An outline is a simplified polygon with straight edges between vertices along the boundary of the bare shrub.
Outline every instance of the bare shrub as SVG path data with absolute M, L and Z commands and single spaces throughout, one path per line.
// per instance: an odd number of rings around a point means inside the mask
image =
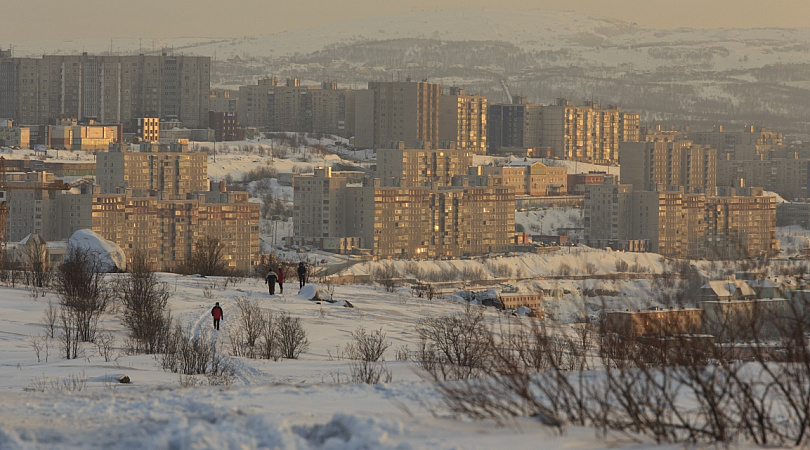
M 125 308 L 123 312 L 125 326 L 129 329 L 130 336 L 135 344 L 135 350 L 149 354 L 153 354 L 162 351 L 171 329 L 171 314 L 167 307 L 169 298 L 171 294 L 168 286 L 164 283 L 159 282 L 156 274 L 149 269 L 145 253 L 135 251 L 133 255 L 128 274 L 118 279 L 116 294 Z
M 59 267 L 55 277 L 55 287 L 63 313 L 68 313 L 71 317 L 69 321 L 71 326 L 75 326 L 78 339 L 84 342 L 92 342 L 95 336 L 98 320 L 109 304 L 112 293 L 104 279 L 103 264 L 98 255 L 91 251 L 80 247 L 70 247 L 65 260 Z
M 55 333 L 57 326 L 59 318 L 59 309 L 52 303 L 54 302 L 49 301 L 48 306 L 45 310 L 43 320 L 42 318 L 41 323 L 48 337 L 52 339 L 55 338 Z
M 487 331 L 482 313 L 478 312 L 469 312 L 464 314 L 425 318 L 421 319 L 416 326 L 416 331 L 420 338 L 419 361 L 419 366 L 437 380 L 463 380 L 479 376 L 483 368 L 487 363 L 488 352 L 487 347 L 491 344 L 490 335 Z
M 238 328 L 242 332 L 244 337 L 243 341 L 246 346 L 250 348 L 255 347 L 258 339 L 261 335 L 264 327 L 264 315 L 261 309 L 256 302 L 244 297 L 236 299 L 237 305 L 239 312 L 239 316 L 238 320 L 240 325 Z
M 346 347 L 346 352 L 349 358 L 361 361 L 377 362 L 383 359 L 384 352 L 390 347 L 391 343 L 386 341 L 386 336 L 381 329 L 375 330 L 369 333 L 361 327 L 351 332 L 351 340 Z
M 349 364 L 350 368 L 350 375 L 353 383 L 376 384 L 382 382 L 386 383 L 392 381 L 392 373 L 383 362 L 365 361 L 354 361 Z
M 279 313 L 275 319 L 279 349 L 281 356 L 288 359 L 297 359 L 302 352 L 306 351 L 309 347 L 309 342 L 299 318 L 294 318 L 286 313 Z
M 112 359 L 115 341 L 115 336 L 111 333 L 99 333 L 96 337 L 95 343 L 99 354 L 101 356 L 104 358 L 105 362 L 109 362 Z
M 564 262 L 559 265 L 557 272 L 558 276 L 562 277 L 566 277 L 571 275 L 572 271 L 571 267 L 566 263 Z
M 185 375 L 210 375 L 211 377 L 226 376 L 233 371 L 231 364 L 224 359 L 217 349 L 216 343 L 206 331 L 195 335 L 183 329 L 179 323 L 175 322 L 174 327 L 167 341 L 165 352 L 160 357 L 161 366 L 165 370 Z
M 629 264 L 625 261 L 621 259 L 616 259 L 615 262 L 615 266 L 616 272 L 628 272 L 629 270 Z
M 197 274 L 204 276 L 226 276 L 232 273 L 227 264 L 224 253 L 224 244 L 217 238 L 210 236 L 203 236 L 195 242 L 194 249 L 188 259 L 178 268 L 182 273 Z
M 374 269 L 372 277 L 376 282 L 384 287 L 386 291 L 393 292 L 399 283 L 398 281 L 399 273 L 393 263 L 385 263 L 381 266 Z

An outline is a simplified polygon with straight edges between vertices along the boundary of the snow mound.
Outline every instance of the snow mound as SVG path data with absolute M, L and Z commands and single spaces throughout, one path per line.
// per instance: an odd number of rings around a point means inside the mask
M 310 284 L 303 287 L 299 290 L 298 297 L 308 300 L 314 300 L 318 293 L 317 286 L 313 284 Z
M 399 422 L 370 418 L 362 419 L 348 414 L 336 413 L 328 423 L 309 426 L 292 426 L 293 431 L 304 439 L 315 448 L 365 449 L 372 448 L 395 448 L 388 441 L 390 436 L 400 435 L 403 431 L 402 426 Z
M 126 270 L 126 257 L 121 247 L 114 243 L 103 238 L 91 230 L 87 229 L 83 229 L 75 232 L 71 237 L 68 244 L 69 248 L 80 248 L 91 252 L 97 255 L 101 258 L 102 270 L 109 272 L 122 272 Z

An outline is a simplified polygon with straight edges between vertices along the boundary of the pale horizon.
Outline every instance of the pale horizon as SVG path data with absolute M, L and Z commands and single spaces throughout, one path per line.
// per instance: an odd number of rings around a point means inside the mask
M 52 0 L 33 0 L 4 5 L 4 14 L 8 19 L 0 30 L 0 49 L 18 42 L 49 40 L 139 38 L 143 39 L 190 38 L 233 38 L 271 34 L 361 19 L 411 12 L 473 8 L 492 9 L 493 2 L 478 0 L 405 0 L 394 4 L 363 0 L 350 0 L 342 2 L 325 2 L 321 0 L 301 0 L 292 4 L 275 5 L 261 0 L 237 0 L 230 2 L 206 0 L 162 2 L 147 0 L 112 6 L 97 0 L 66 8 Z M 647 0 L 616 0 L 612 2 L 589 0 L 570 0 L 560 7 L 560 2 L 548 0 L 507 0 L 499 4 L 501 9 L 542 9 L 556 11 L 572 11 L 585 15 L 610 18 L 632 23 L 644 28 L 672 29 L 685 27 L 696 28 L 810 28 L 810 3 L 805 0 L 774 0 L 766 7 L 756 0 L 717 0 L 711 1 L 683 0 L 675 7 L 658 6 Z

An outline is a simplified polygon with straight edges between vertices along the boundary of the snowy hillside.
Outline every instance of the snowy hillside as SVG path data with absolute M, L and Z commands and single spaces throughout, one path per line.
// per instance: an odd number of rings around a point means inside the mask
M 103 316 L 99 328 L 114 339 L 112 352 L 105 357 L 96 345 L 83 345 L 80 359 L 65 360 L 57 342 L 43 337 L 46 330 L 40 323 L 49 302 L 58 301 L 52 292 L 38 298 L 25 289 L 0 287 L 0 305 L 6 317 L 0 325 L 0 391 L 4 399 L 0 414 L 0 449 L 54 448 L 410 448 L 555 448 L 574 445 L 592 448 L 608 445 L 597 440 L 594 430 L 571 427 L 560 437 L 531 418 L 522 418 L 503 428 L 491 422 L 458 421 L 444 408 L 430 383 L 420 379 L 411 362 L 397 360 L 396 353 L 414 351 L 418 348 L 413 326 L 419 318 L 463 312 L 463 307 L 454 301 L 416 299 L 405 288 L 389 294 L 380 289 L 361 286 L 338 286 L 334 293 L 335 299 L 350 299 L 355 308 L 316 303 L 296 294 L 297 286 L 287 282 L 284 295 L 268 296 L 264 284 L 255 279 L 227 283 L 221 278 L 206 279 L 164 274 L 161 278 L 171 289 L 170 307 L 174 316 L 195 335 L 212 337 L 235 371 L 230 384 L 209 386 L 204 376 L 182 376 L 161 370 L 159 361 L 151 356 L 127 354 L 126 339 L 119 308 Z M 231 357 L 231 333 L 239 327 L 236 299 L 247 299 L 277 313 L 284 311 L 301 320 L 312 345 L 296 360 L 277 361 Z M 350 383 L 349 361 L 340 356 L 352 332 L 361 326 L 369 331 L 381 329 L 392 345 L 384 356 L 393 379 L 385 384 L 370 385 Z M 211 329 L 210 308 L 218 300 L 225 312 L 220 332 Z M 487 320 L 535 320 L 527 318 L 508 318 L 488 309 Z M 130 384 L 117 383 L 123 375 L 129 377 Z

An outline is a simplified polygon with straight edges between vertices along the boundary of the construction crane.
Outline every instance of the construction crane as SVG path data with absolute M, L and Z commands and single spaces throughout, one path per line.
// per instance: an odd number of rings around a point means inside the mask
M 503 91 L 505 96 L 505 103 L 507 104 L 511 104 L 513 103 L 513 99 L 511 94 L 506 80 L 502 79 L 500 82 Z
M 5 157 L 0 156 L 0 259 L 0 264 L 5 264 L 8 235 L 9 221 L 9 214 L 7 202 L 8 198 L 8 191 L 17 190 L 67 190 L 71 187 L 58 179 L 57 182 L 48 184 L 43 183 L 35 185 L 17 186 L 9 186 L 7 181 Z

